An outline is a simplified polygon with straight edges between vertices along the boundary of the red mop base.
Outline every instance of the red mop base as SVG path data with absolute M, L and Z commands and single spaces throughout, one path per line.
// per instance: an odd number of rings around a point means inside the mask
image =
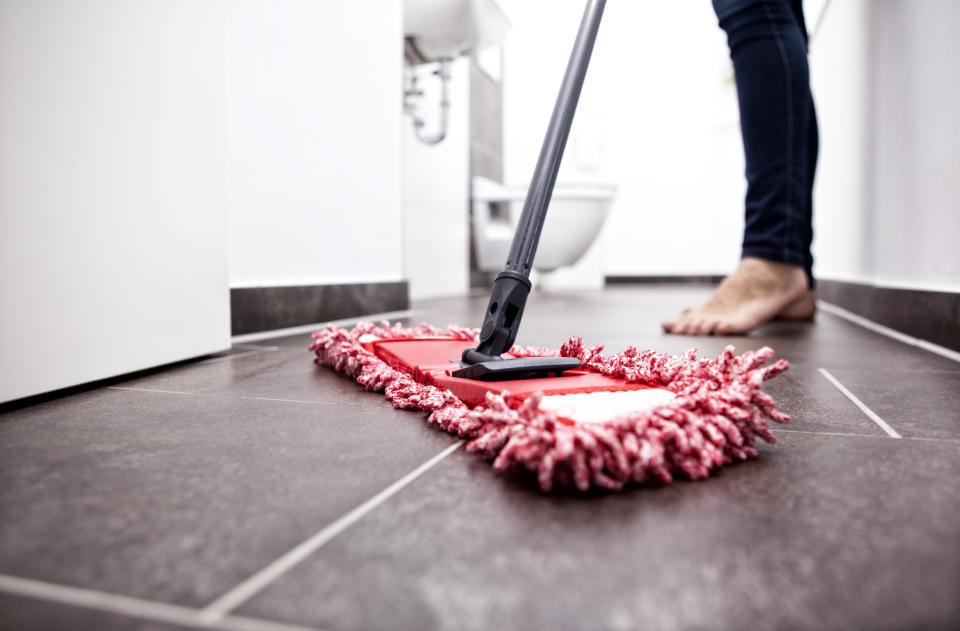
M 679 357 L 632 349 L 605 358 L 601 347 L 585 348 L 580 338 L 573 337 L 558 350 L 513 347 L 512 356 L 563 356 L 580 358 L 582 368 L 559 377 L 492 382 L 461 379 L 450 376 L 463 349 L 476 345 L 477 330 L 450 326 L 447 332 L 425 324 L 416 329 L 364 323 L 349 331 L 333 326 L 312 334 L 316 361 L 349 375 L 369 390 L 383 391 L 396 407 L 429 411 L 428 422 L 469 440 L 467 450 L 493 460 L 495 470 L 526 469 L 536 473 L 541 490 L 571 486 L 584 492 L 592 487 L 615 490 L 632 483 L 669 483 L 676 475 L 700 480 L 722 465 L 757 456 L 757 438 L 774 443 L 765 419 L 786 423 L 789 419 L 760 388 L 762 383 L 788 368 L 786 359 L 762 367 L 775 353 L 768 347 L 736 357 L 731 345 L 716 360 L 697 358 L 692 350 Z M 649 388 L 668 390 L 677 396 L 652 408 L 625 412 L 600 422 L 582 422 L 540 407 L 545 395 L 635 390 Z

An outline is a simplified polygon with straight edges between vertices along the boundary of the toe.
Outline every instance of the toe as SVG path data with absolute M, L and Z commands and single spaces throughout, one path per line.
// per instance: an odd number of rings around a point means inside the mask
M 730 335 L 734 333 L 732 326 L 728 323 L 724 322 L 726 323 L 721 323 L 716 326 L 715 331 L 716 335 Z
M 704 320 L 701 329 L 701 335 L 714 335 L 717 331 L 717 329 L 720 324 L 720 320 L 716 318 L 710 318 Z
M 686 334 L 690 325 L 690 315 L 694 310 L 691 308 L 685 308 L 678 317 L 661 323 L 661 326 L 664 332 L 678 334 Z
M 698 317 L 697 319 L 691 321 L 689 325 L 686 330 L 687 334 L 692 335 L 699 335 L 701 321 Z
M 670 332 L 671 333 L 679 335 L 685 335 L 687 331 L 689 325 L 688 318 L 682 317 L 671 327 Z
M 697 323 L 696 334 L 699 335 L 708 335 L 712 334 L 716 326 L 717 322 L 714 318 L 703 318 Z
M 726 320 L 717 324 L 715 331 L 717 335 L 736 335 L 743 334 L 752 327 L 743 325 L 743 324 L 733 320 Z
M 684 334 L 689 327 L 691 309 L 687 308 L 681 313 L 679 317 L 661 323 L 661 326 L 665 333 Z

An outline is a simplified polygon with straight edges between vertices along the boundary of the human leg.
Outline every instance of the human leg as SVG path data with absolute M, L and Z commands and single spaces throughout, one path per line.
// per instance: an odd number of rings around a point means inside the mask
M 745 226 L 741 263 L 704 305 L 662 325 L 665 331 L 684 334 L 743 333 L 775 317 L 811 317 L 815 306 L 812 291 L 812 259 L 809 246 L 812 239 L 810 193 L 816 156 L 816 129 L 809 87 L 805 32 L 799 0 L 713 0 L 721 27 L 726 31 L 736 78 L 748 185 L 745 203 Z

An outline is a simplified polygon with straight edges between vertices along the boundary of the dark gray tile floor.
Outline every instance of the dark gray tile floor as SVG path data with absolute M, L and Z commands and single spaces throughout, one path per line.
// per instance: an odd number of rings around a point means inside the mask
M 791 369 L 767 387 L 792 419 L 758 460 L 727 468 L 710 480 L 614 494 L 542 496 L 525 479 L 496 474 L 485 462 L 458 450 L 403 487 L 377 494 L 457 441 L 425 425 L 421 414 L 393 410 L 382 396 L 365 392 L 350 380 L 310 363 L 308 334 L 241 344 L 228 353 L 125 382 L 6 413 L 0 422 L 0 629 L 89 629 L 259 628 L 269 624 L 336 629 L 740 629 L 960 628 L 960 364 L 858 327 L 827 313 L 814 324 L 777 321 L 744 338 L 692 338 L 661 335 L 658 322 L 704 297 L 703 288 L 658 286 L 531 296 L 519 342 L 556 347 L 573 333 L 615 352 L 633 344 L 676 354 L 694 346 L 711 356 L 730 343 L 743 350 L 769 344 L 791 361 Z M 486 296 L 415 303 L 409 322 L 476 324 Z M 819 372 L 826 369 L 904 438 L 891 438 Z M 251 577 L 263 578 L 252 591 L 233 600 L 225 618 L 208 617 L 210 605 Z M 306 552 L 271 575 L 261 570 L 312 537 Z M 61 597 L 60 587 L 87 589 L 82 603 Z M 18 591 L 17 577 L 42 587 Z

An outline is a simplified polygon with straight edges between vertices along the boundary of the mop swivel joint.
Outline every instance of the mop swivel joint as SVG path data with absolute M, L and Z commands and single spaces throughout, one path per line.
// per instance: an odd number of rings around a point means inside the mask
M 485 358 L 477 357 L 482 361 L 497 358 L 512 347 L 517 335 L 521 318 L 531 286 L 529 279 L 516 272 L 504 271 L 497 276 L 492 289 L 491 295 L 480 332 L 479 343 L 476 350 L 467 349 Z
M 453 372 L 452 376 L 480 380 L 509 380 L 522 378 L 560 375 L 564 371 L 579 367 L 580 363 L 576 358 L 562 357 L 548 357 L 502 358 L 501 354 L 510 350 L 516 338 L 522 314 L 531 285 L 529 279 L 523 275 L 512 271 L 504 271 L 496 277 L 480 334 L 479 343 L 476 348 L 466 348 L 459 363 L 461 368 Z

